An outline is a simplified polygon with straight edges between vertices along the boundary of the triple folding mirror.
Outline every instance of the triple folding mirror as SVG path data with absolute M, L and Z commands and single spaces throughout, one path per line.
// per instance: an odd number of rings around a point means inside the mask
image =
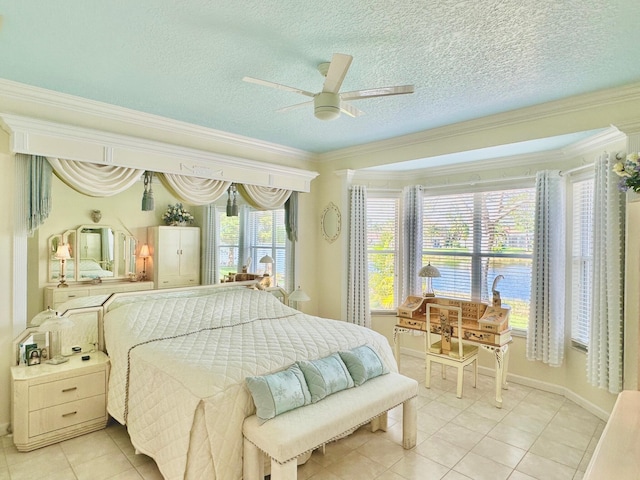
M 96 279 L 123 279 L 127 277 L 128 273 L 135 270 L 135 261 L 136 243 L 135 239 L 129 232 L 115 229 L 108 225 L 81 225 L 77 229 L 71 230 L 50 237 L 48 243 L 48 281 L 53 282 L 59 280 L 61 272 L 61 261 L 55 256 L 59 245 L 66 244 L 69 249 L 70 259 L 66 260 L 65 277 L 67 281 L 88 281 Z

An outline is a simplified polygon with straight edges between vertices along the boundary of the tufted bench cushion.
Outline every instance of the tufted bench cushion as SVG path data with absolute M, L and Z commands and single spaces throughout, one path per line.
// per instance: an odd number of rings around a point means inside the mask
M 418 381 L 396 373 L 389 373 L 369 380 L 360 386 L 340 391 L 317 402 L 282 414 L 264 423 L 255 415 L 246 418 L 243 425 L 244 445 L 243 461 L 244 469 L 243 480 L 260 480 L 264 478 L 262 451 L 271 458 L 271 480 L 292 480 L 297 478 L 297 463 L 296 458 L 342 436 L 346 433 L 371 421 L 374 430 L 378 428 L 386 430 L 386 412 L 403 403 L 403 446 L 406 450 L 416 445 L 416 421 L 417 417 L 416 400 L 418 389 Z M 375 418 L 382 416 L 383 422 Z

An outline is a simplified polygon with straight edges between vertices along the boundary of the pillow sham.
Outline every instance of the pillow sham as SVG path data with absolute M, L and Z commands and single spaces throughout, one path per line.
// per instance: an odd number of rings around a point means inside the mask
M 329 395 L 354 386 L 354 382 L 347 368 L 338 353 L 319 359 L 310 361 L 299 361 L 298 364 L 303 373 L 311 395 L 311 402 L 315 403 Z
M 309 404 L 311 400 L 311 395 L 307 386 L 304 375 L 298 365 L 295 364 L 283 371 L 261 376 L 246 377 L 245 381 L 252 395 L 256 409 L 256 414 L 260 419 L 265 421 L 285 412 Z
M 347 351 L 342 351 L 338 353 L 345 364 L 354 382 L 355 386 L 360 386 L 368 380 L 390 372 L 375 350 L 368 345 L 364 345 Z

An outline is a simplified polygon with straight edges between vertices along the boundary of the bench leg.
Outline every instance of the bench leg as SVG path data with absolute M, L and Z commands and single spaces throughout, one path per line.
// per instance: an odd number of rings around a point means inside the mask
M 409 449 L 415 447 L 417 440 L 417 396 L 408 400 L 403 403 L 403 449 Z
M 272 459 L 271 462 L 271 480 L 297 480 L 297 459 L 290 460 L 288 463 L 281 464 Z
M 381 430 L 386 432 L 387 430 L 388 423 L 387 412 L 384 412 L 384 413 L 376 417 L 371 420 L 371 431 L 374 432 Z
M 261 451 L 253 444 L 245 438 L 243 444 L 243 480 L 264 480 L 264 457 Z

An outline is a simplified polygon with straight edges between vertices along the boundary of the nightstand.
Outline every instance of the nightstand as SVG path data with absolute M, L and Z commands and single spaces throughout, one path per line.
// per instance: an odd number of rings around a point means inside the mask
M 109 368 L 109 358 L 102 352 L 97 351 L 88 354 L 91 358 L 85 361 L 81 359 L 83 353 L 71 356 L 68 362 L 58 365 L 42 364 L 34 366 L 11 366 L 12 382 L 12 416 L 14 444 L 19 451 L 28 451 L 104 428 L 107 423 L 106 397 Z

